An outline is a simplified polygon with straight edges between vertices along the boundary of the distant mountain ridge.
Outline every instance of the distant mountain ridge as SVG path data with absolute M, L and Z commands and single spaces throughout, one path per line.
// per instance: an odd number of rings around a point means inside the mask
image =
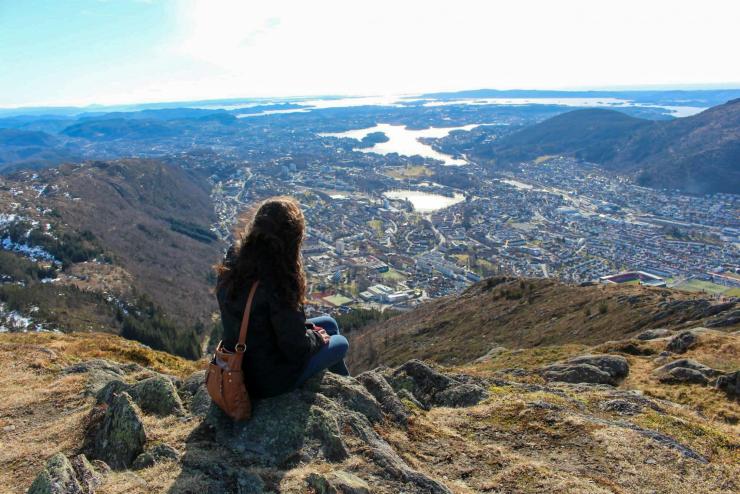
M 691 193 L 723 192 L 736 194 L 740 189 L 740 99 L 736 99 L 693 116 L 666 121 L 654 121 L 630 117 L 614 110 L 592 109 L 568 112 L 513 133 L 493 143 L 478 147 L 474 152 L 480 157 L 494 160 L 497 165 L 533 159 L 545 155 L 568 155 L 596 163 L 608 169 L 633 175 L 641 185 L 660 188 L 675 188 Z

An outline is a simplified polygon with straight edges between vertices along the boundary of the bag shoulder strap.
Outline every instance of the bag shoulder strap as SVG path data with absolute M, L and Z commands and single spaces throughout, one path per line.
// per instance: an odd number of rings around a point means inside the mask
M 246 340 L 248 331 L 249 321 L 254 295 L 259 284 L 259 279 L 252 284 L 245 307 L 240 329 L 238 341 L 235 347 L 235 351 L 240 354 L 244 353 L 246 349 Z

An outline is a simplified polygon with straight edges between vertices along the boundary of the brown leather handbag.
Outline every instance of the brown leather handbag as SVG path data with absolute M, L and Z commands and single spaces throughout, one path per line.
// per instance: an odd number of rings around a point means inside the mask
M 242 368 L 242 363 L 245 351 L 249 320 L 253 300 L 259 281 L 255 281 L 251 287 L 244 311 L 238 341 L 233 351 L 228 350 L 223 347 L 223 341 L 219 343 L 209 364 L 206 376 L 206 387 L 211 398 L 223 411 L 233 419 L 237 421 L 248 420 L 251 416 L 252 406 Z

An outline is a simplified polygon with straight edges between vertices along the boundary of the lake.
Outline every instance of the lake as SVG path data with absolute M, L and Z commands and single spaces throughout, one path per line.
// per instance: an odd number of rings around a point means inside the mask
M 351 138 L 359 141 L 369 134 L 375 132 L 382 132 L 390 139 L 386 142 L 377 143 L 371 147 L 357 149 L 358 151 L 375 153 L 384 155 L 392 153 L 411 157 L 416 155 L 441 161 L 446 165 L 456 166 L 468 164 L 466 160 L 454 157 L 437 151 L 430 146 L 419 141 L 420 138 L 441 138 L 446 136 L 454 130 L 464 130 L 468 131 L 483 124 L 471 124 L 459 127 L 435 127 L 419 130 L 410 130 L 403 125 L 379 124 L 374 127 L 335 133 L 323 133 L 318 135 L 342 138 Z
M 396 189 L 382 193 L 384 196 L 390 199 L 403 200 L 407 200 L 412 203 L 415 211 L 423 213 L 428 213 L 440 210 L 464 201 L 464 195 L 457 193 L 452 197 L 420 191 Z

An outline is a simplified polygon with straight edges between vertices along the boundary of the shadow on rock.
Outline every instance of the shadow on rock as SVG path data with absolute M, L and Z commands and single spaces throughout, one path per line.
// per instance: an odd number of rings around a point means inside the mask
M 400 492 L 445 494 L 450 492 L 443 484 L 410 467 L 376 431 L 372 425 L 389 420 L 397 420 L 403 427 L 409 411 L 397 409 L 403 406 L 399 401 L 385 401 L 382 405 L 358 379 L 326 373 L 309 380 L 300 390 L 255 402 L 251 420 L 236 423 L 212 404 L 203 421 L 188 438 L 185 452 L 181 459 L 182 470 L 169 492 L 173 494 L 190 492 L 249 493 L 278 492 L 281 488 L 280 483 L 287 471 L 299 465 L 319 461 L 337 465 L 338 474 L 332 477 L 305 479 L 305 483 L 321 487 L 324 483 L 363 486 L 367 483 L 361 478 L 371 471 L 373 478 Z M 373 391 L 392 390 L 383 376 L 366 376 L 362 380 L 374 382 Z M 357 475 L 341 471 L 341 464 L 352 456 L 355 466 L 359 460 L 367 467 L 356 471 Z M 195 388 L 190 394 L 197 395 Z

